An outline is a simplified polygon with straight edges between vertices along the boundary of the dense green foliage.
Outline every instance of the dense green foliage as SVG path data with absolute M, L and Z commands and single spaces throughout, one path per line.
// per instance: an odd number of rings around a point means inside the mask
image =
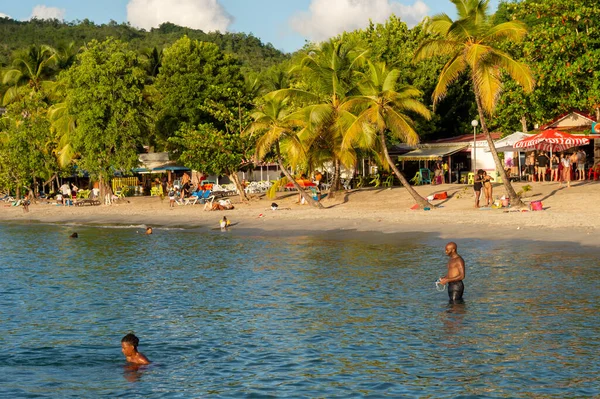
M 245 126 L 250 108 L 250 100 L 246 94 L 246 86 L 239 62 L 232 57 L 222 52 L 215 44 L 196 41 L 185 36 L 164 51 L 161 68 L 155 82 L 158 98 L 156 105 L 157 123 L 160 138 L 174 144 L 172 151 L 185 165 L 209 173 L 228 175 L 235 183 L 239 184 L 234 176 L 243 165 L 243 160 L 250 158 L 248 139 L 240 137 L 244 125 Z
M 81 156 L 79 163 L 80 168 L 89 172 L 92 176 L 103 180 L 111 177 L 116 170 L 135 168 L 138 163 L 138 154 L 147 131 L 148 119 L 148 107 L 143 95 L 144 85 L 146 75 L 135 52 L 129 50 L 126 44 L 113 39 L 102 42 L 92 41 L 87 45 L 87 50 L 80 55 L 78 64 L 67 71 L 60 82 L 66 86 L 66 101 L 69 114 L 75 118 L 77 125 L 72 138 L 73 147 Z
M 525 22 L 529 31 L 526 40 L 521 43 L 511 43 L 508 49 L 530 65 L 536 82 L 536 90 L 529 96 L 513 85 L 509 86 L 500 101 L 498 113 L 498 126 L 504 130 L 520 128 L 520 118 L 525 116 L 530 129 L 536 124 L 542 124 L 565 112 L 574 109 L 594 114 L 600 107 L 600 25 L 598 21 L 600 14 L 600 3 L 595 0 L 557 0 L 550 2 L 542 0 L 524 0 L 519 2 L 501 3 L 496 19 L 509 21 L 516 18 Z
M 250 35 L 199 31 L 167 23 L 148 31 L 113 22 L 99 26 L 87 20 L 68 23 L 51 20 L 16 21 L 0 18 L 0 93 L 6 112 L 0 122 L 0 186 L 13 189 L 52 178 L 56 173 L 71 173 L 75 164 L 95 177 L 107 178 L 115 171 L 135 167 L 142 147 L 169 152 L 184 165 L 208 173 L 227 174 L 232 178 L 253 159 L 277 159 L 290 173 L 315 171 L 328 162 L 335 171 L 334 183 L 339 183 L 342 166 L 352 168 L 360 157 L 368 156 L 385 166 L 384 148 L 402 142 L 443 138 L 472 132 L 470 122 L 478 114 L 484 131 L 499 130 L 507 134 L 522 129 L 522 117 L 530 128 L 572 109 L 593 113 L 600 111 L 600 31 L 596 19 L 600 10 L 596 0 L 521 0 L 502 3 L 493 18 L 488 18 L 486 1 L 451 0 L 459 9 L 459 22 L 440 15 L 411 28 L 394 15 L 383 23 L 343 34 L 320 45 L 310 43 L 290 57 Z M 415 134 L 402 135 L 387 118 L 401 103 L 391 98 L 404 93 L 433 113 L 408 108 L 402 111 Z M 537 87 L 526 95 L 520 84 L 531 87 L 516 69 L 529 65 Z M 435 43 L 423 61 L 412 62 L 424 43 Z M 387 90 L 376 90 L 368 84 L 389 75 Z M 357 119 L 361 127 L 353 126 L 355 139 L 343 143 Z M 467 8 L 472 7 L 480 20 L 471 20 Z M 254 118 L 253 134 L 242 134 Z M 384 65 L 378 74 L 374 74 L 374 65 Z M 354 108 L 360 96 L 363 106 Z M 438 41 L 446 35 L 447 43 Z

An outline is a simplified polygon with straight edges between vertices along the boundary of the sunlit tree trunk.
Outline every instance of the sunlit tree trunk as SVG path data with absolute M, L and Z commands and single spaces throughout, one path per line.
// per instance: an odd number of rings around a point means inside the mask
M 298 183 L 295 178 L 294 178 L 283 164 L 282 159 L 280 153 L 280 149 L 278 141 L 276 145 L 277 158 L 279 166 L 282 171 L 286 177 L 294 186 L 298 191 L 304 200 L 310 205 L 317 208 L 322 209 L 324 208 L 320 202 L 313 199 L 312 194 L 303 189 Z
M 405 189 L 406 189 L 416 202 L 418 206 L 422 209 L 426 207 L 431 207 L 431 205 L 426 199 L 419 195 L 406 179 L 399 169 L 396 166 L 389 154 L 385 140 L 385 135 L 383 131 L 380 131 L 380 143 L 386 160 L 388 164 L 394 172 Z
M 245 202 L 249 201 L 249 199 L 241 182 L 236 172 L 233 172 L 228 175 L 230 179 L 235 185 L 240 197 L 241 202 Z
M 508 177 L 501 161 L 490 133 L 488 130 L 480 98 L 476 88 L 474 88 L 475 96 L 481 125 L 487 141 L 488 143 L 489 149 L 493 157 L 497 170 L 500 174 L 505 190 L 509 197 L 511 205 L 517 207 L 524 207 L 524 204 L 516 193 Z

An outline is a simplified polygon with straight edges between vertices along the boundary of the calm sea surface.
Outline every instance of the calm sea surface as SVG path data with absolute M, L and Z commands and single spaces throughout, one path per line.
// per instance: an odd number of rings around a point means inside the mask
M 1 225 L 0 234 L 0 398 L 83 398 L 114 397 L 167 398 L 370 397 L 446 398 L 465 397 L 516 398 L 600 397 L 600 263 L 597 250 L 549 243 L 459 240 L 459 249 L 468 264 L 464 305 L 448 305 L 446 292 L 436 292 L 434 281 L 443 274 L 446 261 L 444 241 L 429 235 L 395 236 L 354 235 L 274 237 L 229 232 L 155 229 L 154 236 L 141 235 L 142 228 L 104 228 L 44 225 Z M 154 363 L 136 370 L 127 367 L 120 349 L 120 338 L 130 331 L 141 337 L 140 348 Z M 67 238 L 74 230 L 80 234 L 78 239 Z

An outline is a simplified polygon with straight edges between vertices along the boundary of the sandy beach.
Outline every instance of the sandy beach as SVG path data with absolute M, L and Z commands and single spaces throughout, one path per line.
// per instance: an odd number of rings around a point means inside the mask
M 595 201 L 600 197 L 600 182 L 574 182 L 570 188 L 560 187 L 556 182 L 530 183 L 533 188 L 527 195 L 523 202 L 542 201 L 544 211 L 519 211 L 510 208 L 494 209 L 474 209 L 474 194 L 471 186 L 452 184 L 415 187 L 421 195 L 426 196 L 445 191 L 448 195 L 447 200 L 431 201 L 435 207 L 428 211 L 410 209 L 414 202 L 406 190 L 400 187 L 378 189 L 368 188 L 340 192 L 335 199 L 323 199 L 324 210 L 297 204 L 298 194 L 291 192 L 280 192 L 275 200 L 255 194 L 249 203 L 241 203 L 238 196 L 230 197 L 236 209 L 226 211 L 204 211 L 202 205 L 177 206 L 170 210 L 168 200 L 157 197 L 129 197 L 127 202 L 108 206 L 63 207 L 50 203 L 31 204 L 29 213 L 24 212 L 22 207 L 3 206 L 0 212 L 0 221 L 12 222 L 105 225 L 149 225 L 155 227 L 175 227 L 209 229 L 217 227 L 220 218 L 225 214 L 234 224 L 237 231 L 260 229 L 265 234 L 304 234 L 340 231 L 368 231 L 386 233 L 424 232 L 437 234 L 444 239 L 476 238 L 487 239 L 522 239 L 577 243 L 588 246 L 599 246 L 598 225 L 600 210 Z M 495 184 L 494 198 L 504 195 L 503 185 Z M 275 212 L 270 209 L 272 201 L 280 206 Z M 517 192 L 527 183 L 514 183 Z

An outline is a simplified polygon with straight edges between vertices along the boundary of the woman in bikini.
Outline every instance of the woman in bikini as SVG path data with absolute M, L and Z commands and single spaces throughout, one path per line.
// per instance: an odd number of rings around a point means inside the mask
M 474 181 L 475 203 L 475 207 L 478 208 L 480 207 L 479 203 L 481 192 L 483 185 L 483 175 L 484 171 L 480 169 L 477 172 L 474 176 Z
M 488 175 L 487 172 L 483 171 L 482 179 L 483 183 L 483 187 L 486 199 L 486 206 L 491 206 L 491 205 L 493 201 L 492 191 L 493 191 L 491 180 L 491 176 Z

